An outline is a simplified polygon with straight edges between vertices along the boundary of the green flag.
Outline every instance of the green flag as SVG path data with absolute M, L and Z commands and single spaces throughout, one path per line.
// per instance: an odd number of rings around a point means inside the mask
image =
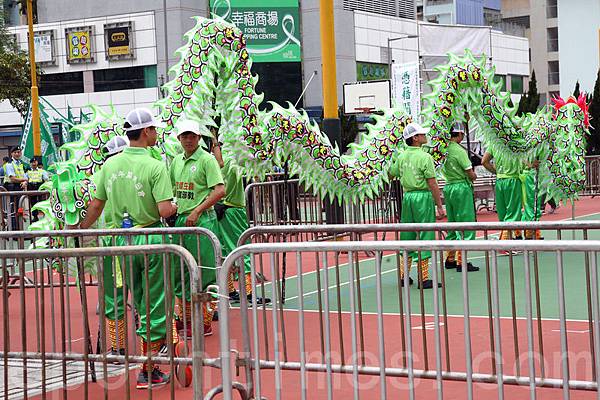
M 59 154 L 56 147 L 47 115 L 42 104 L 40 104 L 40 127 L 41 145 L 42 161 L 45 168 L 47 168 L 59 160 Z M 21 142 L 21 146 L 23 150 L 23 160 L 28 163 L 30 159 L 34 156 L 33 131 L 31 104 L 30 105 L 25 122 Z

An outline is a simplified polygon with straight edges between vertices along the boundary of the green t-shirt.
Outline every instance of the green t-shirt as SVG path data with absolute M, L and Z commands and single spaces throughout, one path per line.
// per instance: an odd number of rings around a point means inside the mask
M 223 200 L 224 204 L 235 207 L 244 208 L 246 204 L 245 197 L 245 193 L 241 174 L 232 166 L 230 161 L 226 161 L 224 166 L 221 170 L 225 183 L 226 195 Z
M 503 159 L 499 159 L 495 158 L 492 151 L 488 151 L 493 157 L 495 162 L 496 174 L 498 178 L 509 177 L 517 178 L 521 174 L 522 170 L 521 166 L 516 163 L 511 163 L 507 161 L 509 160 Z
M 170 200 L 174 197 L 167 170 L 163 163 L 151 157 L 147 149 L 136 147 L 127 147 L 123 152 L 108 159 L 98 174 L 96 198 L 106 201 L 111 203 L 110 215 L 105 216 L 115 227 L 120 227 L 125 211 L 129 214 L 135 226 L 147 226 L 158 222 L 160 218 L 157 203 Z
M 459 144 L 453 141 L 450 141 L 448 147 L 448 153 L 447 158 L 442 169 L 442 172 L 447 182 L 455 182 L 468 180 L 466 171 L 472 168 L 472 165 L 466 150 Z
M 418 190 L 430 190 L 426 179 L 435 178 L 435 170 L 433 158 L 419 147 L 409 146 L 406 150 L 400 154 L 391 169 L 390 174 L 395 177 L 399 178 L 404 191 L 408 192 Z
M 171 180 L 177 200 L 178 208 L 178 214 L 185 214 L 189 213 L 206 199 L 214 187 L 224 183 L 222 175 L 218 163 L 212 154 L 210 154 L 200 147 L 189 158 L 185 158 L 185 154 L 181 154 L 175 157 L 171 166 Z

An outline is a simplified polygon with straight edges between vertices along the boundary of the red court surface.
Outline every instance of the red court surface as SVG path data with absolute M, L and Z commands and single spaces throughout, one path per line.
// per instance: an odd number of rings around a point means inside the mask
M 54 294 L 54 309 L 51 308 L 50 289 L 45 289 L 45 309 L 36 309 L 35 290 L 27 289 L 25 315 L 22 315 L 18 289 L 11 289 L 12 296 L 8 300 L 9 316 L 6 321 L 10 340 L 9 348 L 0 334 L 1 348 L 11 351 L 38 351 L 38 338 L 45 338 L 46 351 L 61 351 L 60 298 L 57 290 Z M 568 321 L 568 352 L 573 361 L 570 366 L 571 379 L 592 380 L 591 359 L 587 322 Z M 521 376 L 528 376 L 527 339 L 527 325 L 524 319 L 517 320 L 519 355 L 515 356 L 512 319 L 501 319 L 502 349 L 505 374 L 516 375 L 517 358 Z M 449 371 L 466 372 L 464 322 L 463 317 L 449 317 L 447 330 L 449 343 L 447 350 L 444 342 L 445 326 L 441 330 L 442 369 L 449 370 L 444 358 L 448 349 L 451 363 Z M 489 321 L 484 317 L 472 317 L 470 321 L 474 373 L 492 373 L 491 359 Z M 560 337 L 558 320 L 543 320 L 545 377 L 561 379 Z M 400 316 L 386 313 L 383 317 L 387 367 L 403 367 Z M 305 312 L 304 336 L 308 361 L 321 362 L 321 338 L 318 312 Z M 366 365 L 379 366 L 377 316 L 372 314 L 364 314 L 363 319 Z M 83 321 L 78 289 L 70 288 L 72 352 L 83 352 Z M 287 358 L 291 361 L 299 361 L 298 311 L 285 311 L 285 326 Z M 301 399 L 300 371 L 287 371 L 282 374 L 282 399 Z M 327 398 L 327 373 L 307 373 L 307 399 Z M 416 370 L 424 368 L 423 335 L 420 316 L 412 316 L 412 336 Z M 353 398 L 352 374 L 333 374 L 332 379 L 334 398 Z M 381 388 L 378 376 L 359 377 L 360 398 L 381 398 Z M 337 313 L 330 313 L 332 362 L 337 363 L 342 361 Z M 388 398 L 408 398 L 407 378 L 386 378 Z M 428 354 L 428 370 L 435 370 L 435 341 L 432 317 L 427 317 L 425 331 Z M 416 379 L 415 388 L 416 399 L 431 399 L 436 395 L 436 380 Z M 239 310 L 232 310 L 230 331 L 233 348 L 242 350 L 242 334 Z M 446 398 L 467 398 L 467 387 L 464 382 L 443 381 L 443 390 Z M 345 363 L 351 362 L 350 315 L 344 312 L 341 319 Z M 95 348 L 98 323 L 95 307 L 98 301 L 96 288 L 88 288 L 90 324 Z M 109 399 L 125 399 L 127 390 L 124 376 L 109 379 Z M 262 397 L 275 399 L 274 372 L 264 370 L 261 374 Z M 577 217 L 600 212 L 599 200 L 586 198 L 577 203 Z M 474 383 L 474 398 L 498 397 L 497 385 Z M 505 385 L 504 389 L 505 399 L 521 399 L 529 396 L 529 388 Z M 219 350 L 218 340 L 219 328 L 215 322 L 214 335 L 206 339 L 206 348 L 209 357 L 216 357 Z M 220 383 L 220 370 L 205 367 L 205 391 Z M 149 399 L 150 393 L 134 389 L 138 369 L 130 371 L 130 399 Z M 104 384 L 89 382 L 88 399 L 104 399 Z M 537 389 L 538 399 L 562 399 L 562 389 Z M 544 216 L 543 220 L 562 220 L 571 218 L 571 207 L 562 207 L 554 214 Z M 84 384 L 69 385 L 66 398 L 79 399 L 84 398 Z M 183 388 L 176 382 L 173 388 L 176 399 L 193 399 L 192 388 Z M 171 392 L 168 386 L 153 391 L 152 399 L 170 399 Z M 271 312 L 268 311 L 266 320 L 271 360 L 273 355 Z M 596 398 L 596 392 L 571 391 L 572 398 L 581 399 Z M 303 260 L 303 272 L 314 270 L 316 262 L 308 257 Z M 261 352 L 264 358 L 263 317 L 260 313 L 259 328 Z M 479 221 L 496 221 L 496 215 L 492 213 L 479 214 Z M 62 391 L 54 390 L 46 395 L 50 399 L 65 399 Z M 536 376 L 540 374 L 540 361 L 536 360 Z M 264 270 L 267 277 L 272 280 L 271 270 Z M 22 330 L 22 318 L 25 319 L 26 335 Z M 538 336 L 537 326 L 534 322 L 534 339 Z M 53 331 L 51 324 L 52 314 L 56 319 Z M 287 271 L 294 275 L 297 269 L 293 267 Z M 293 263 L 295 257 L 289 255 L 288 262 Z M 42 332 L 40 325 L 42 320 L 46 324 Z M 539 352 L 536 338 L 535 351 Z

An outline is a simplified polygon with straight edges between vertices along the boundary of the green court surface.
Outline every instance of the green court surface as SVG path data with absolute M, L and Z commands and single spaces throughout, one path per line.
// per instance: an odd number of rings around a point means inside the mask
M 584 320 L 588 318 L 587 281 L 585 269 L 585 253 L 565 252 L 563 256 L 564 286 L 567 319 Z M 557 259 L 557 252 L 539 252 L 537 267 L 539 278 L 539 285 L 541 316 L 545 319 L 559 318 L 559 308 Z M 484 252 L 468 253 L 468 260 L 480 267 L 480 271 L 468 273 L 469 310 L 470 316 L 488 316 L 488 297 L 486 260 Z M 388 313 L 398 313 L 400 309 L 399 304 L 397 262 L 397 255 L 391 254 L 382 256 L 382 290 L 383 312 Z M 348 264 L 341 264 L 337 267 L 330 263 L 328 268 L 330 310 L 338 311 L 338 298 L 341 298 L 341 311 L 350 311 L 350 300 Z M 374 257 L 366 258 L 363 252 L 359 263 L 361 303 L 363 312 L 377 313 L 376 264 Z M 462 274 L 452 270 L 445 270 L 445 286 L 447 314 L 464 316 Z M 512 317 L 512 301 L 509 256 L 498 256 L 497 260 L 500 304 L 500 312 L 503 317 Z M 514 290 L 516 317 L 526 317 L 525 268 L 524 254 L 513 256 Z M 319 295 L 316 272 L 306 272 L 302 277 L 304 308 L 308 310 L 319 310 Z M 299 307 L 297 276 L 287 276 L 286 281 L 286 294 L 285 309 L 295 309 Z M 416 314 L 421 312 L 420 292 L 416 285 L 416 268 L 414 262 L 411 274 L 415 282 L 410 288 L 411 313 Z M 433 314 L 433 290 L 424 290 L 424 309 L 426 314 Z M 535 301 L 534 257 L 530 254 L 531 280 L 533 307 L 533 315 L 537 316 Z M 583 234 L 570 231 L 562 231 L 562 240 L 581 239 Z M 556 231 L 543 231 L 543 236 L 547 239 L 557 239 Z M 588 238 L 592 240 L 600 240 L 600 231 L 589 231 Z M 320 279 L 323 288 L 325 280 L 325 273 L 321 264 Z M 266 295 L 271 296 L 271 284 L 266 284 Z M 593 215 L 579 219 L 599 219 L 600 215 Z M 321 290 L 321 305 L 325 301 L 324 296 L 325 292 Z M 295 273 L 295 267 L 288 268 L 289 274 Z M 403 308 L 406 313 L 406 298 L 403 297 Z M 339 272 L 339 289 L 337 283 L 337 268 Z M 296 256 L 289 254 L 288 259 Z M 442 292 L 440 288 L 439 292 L 441 300 Z

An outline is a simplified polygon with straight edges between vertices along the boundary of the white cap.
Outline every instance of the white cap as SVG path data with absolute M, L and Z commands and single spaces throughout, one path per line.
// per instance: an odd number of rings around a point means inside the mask
M 421 134 L 427 134 L 429 131 L 429 129 L 423 127 L 417 123 L 416 122 L 412 122 L 405 127 L 403 131 L 403 139 L 408 139 L 416 135 Z
M 153 114 L 149 109 L 145 108 L 138 108 L 129 112 L 126 117 L 126 121 L 131 126 L 128 128 L 124 128 L 125 131 L 131 131 L 145 128 L 150 127 L 158 127 L 163 128 L 164 124 L 156 119 Z
M 129 146 L 130 142 L 128 136 L 115 136 L 108 141 L 103 147 L 103 152 L 108 156 L 116 154 L 122 151 Z
M 181 135 L 186 132 L 191 132 L 199 136 L 201 136 L 200 125 L 196 121 L 184 119 L 180 119 L 177 123 L 175 127 L 176 132 L 177 136 Z

